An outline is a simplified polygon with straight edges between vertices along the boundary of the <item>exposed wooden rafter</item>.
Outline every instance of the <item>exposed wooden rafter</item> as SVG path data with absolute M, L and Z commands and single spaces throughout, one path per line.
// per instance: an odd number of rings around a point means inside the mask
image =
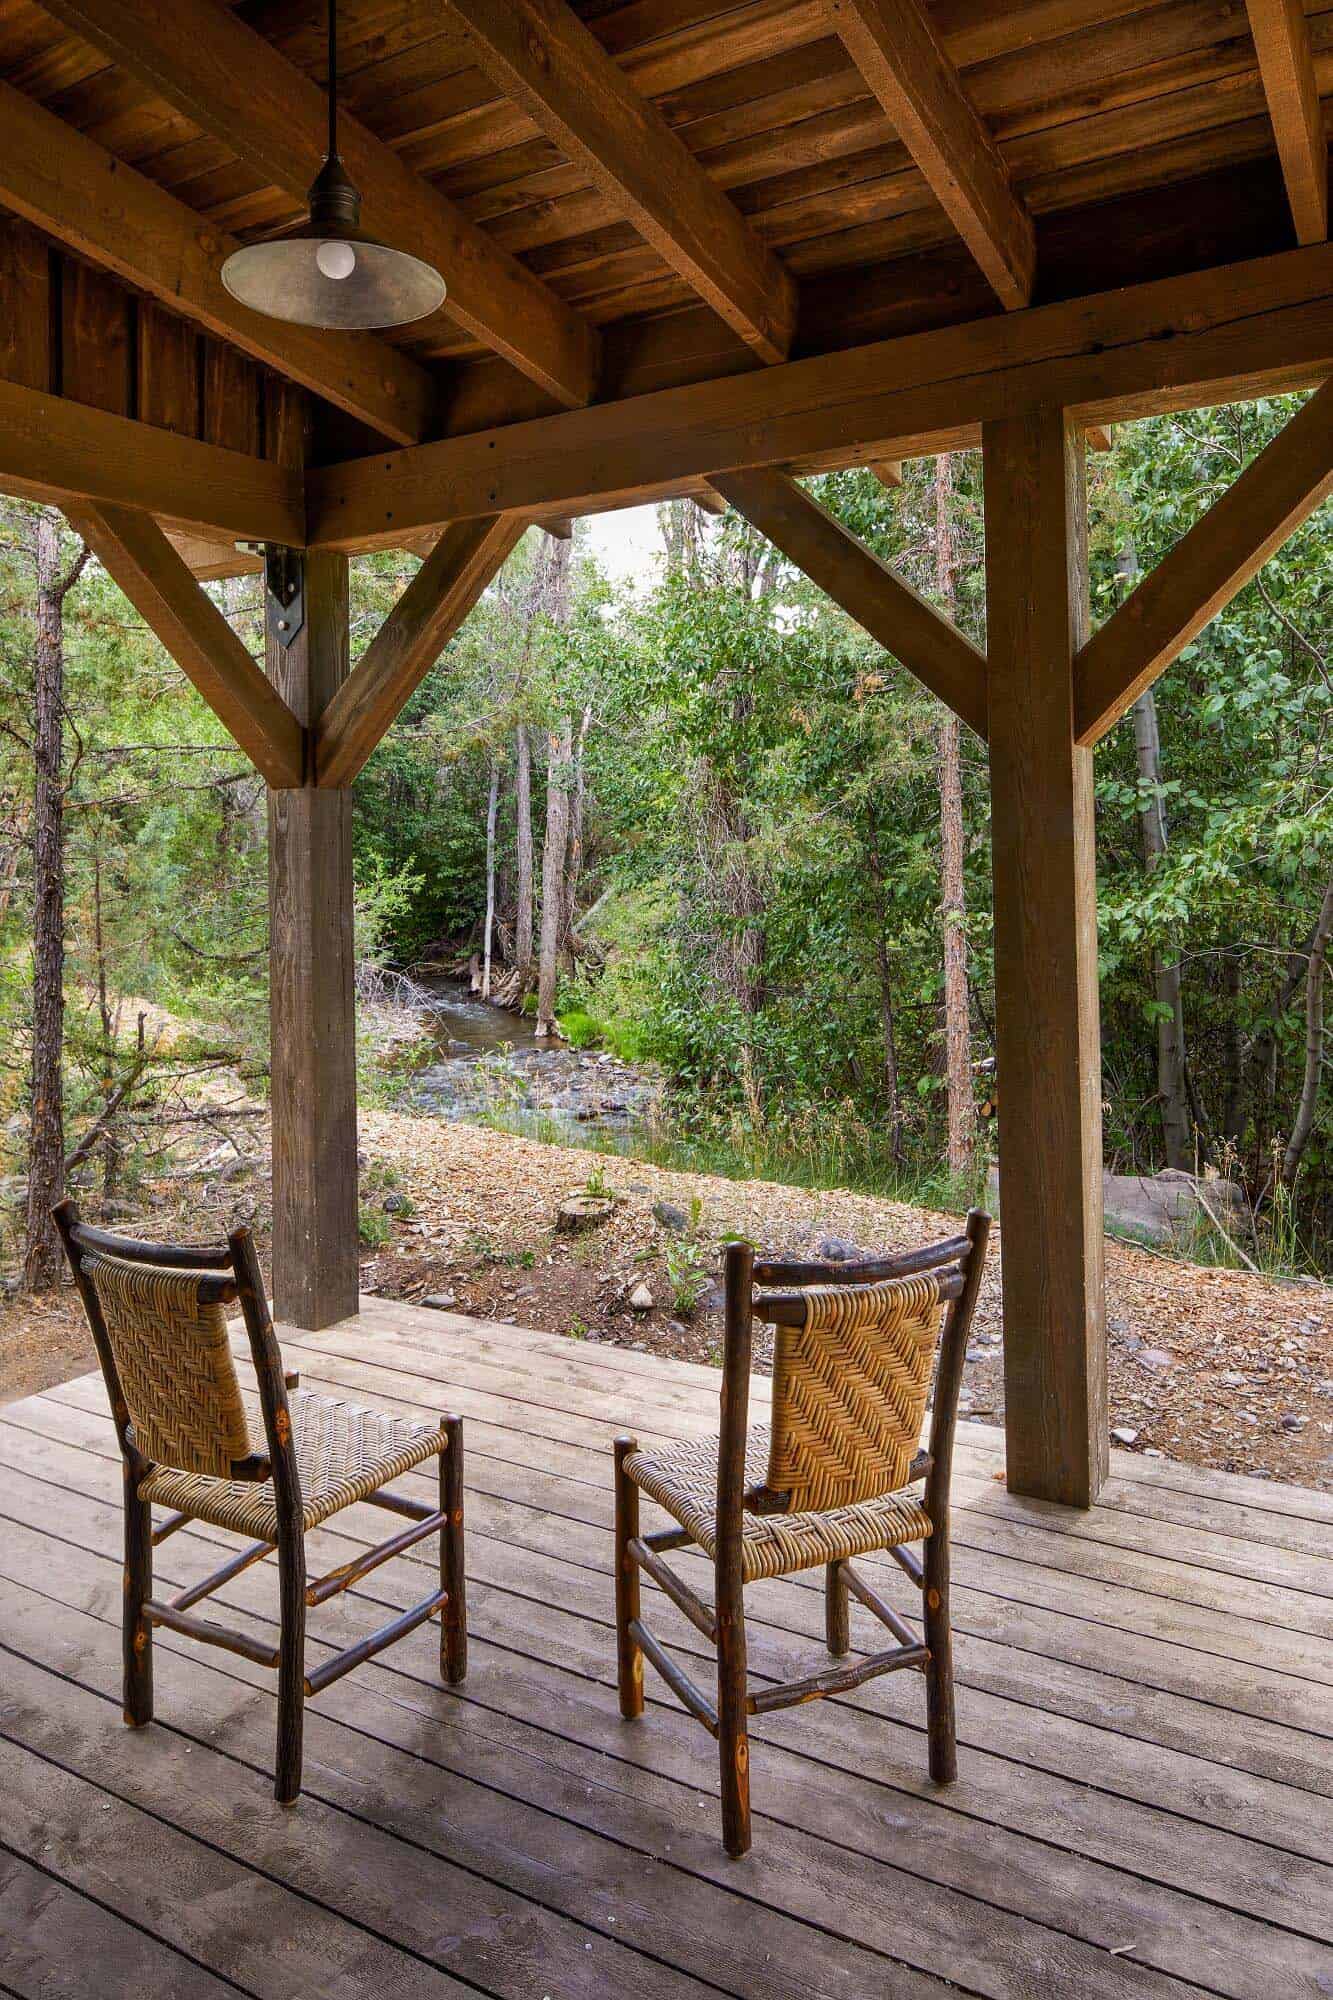
M 172 526 L 216 541 L 242 538 L 301 546 L 306 541 L 302 472 L 0 379 L 0 491 L 53 502 L 72 511 L 82 503 L 139 508 Z
M 195 323 L 354 415 L 395 442 L 413 442 L 428 434 L 436 395 L 431 377 L 415 361 L 372 336 L 303 328 L 253 313 L 233 300 L 221 282 L 220 269 L 235 240 L 203 222 L 195 212 L 23 94 L 0 81 L 0 202 L 66 245 Z
M 314 766 L 321 786 L 348 786 L 523 534 L 526 523 L 512 517 L 494 517 L 450 527 L 400 597 L 350 677 L 340 686 L 318 720 Z
M 788 476 L 776 470 L 755 469 L 718 475 L 717 490 L 817 585 L 984 739 L 987 726 L 986 664 L 984 656 L 972 642 Z
M 311 541 L 339 547 L 383 546 L 440 522 L 494 512 L 577 513 L 648 498 L 726 469 L 766 462 L 802 471 L 976 446 L 982 422 L 1024 407 L 1065 406 L 1081 426 L 1313 384 L 1333 372 L 1333 250 L 1321 246 L 894 340 L 351 461 L 310 473 L 307 486 Z
M 1307 403 L 1136 588 L 1082 648 L 1075 663 L 1075 730 L 1079 744 L 1094 745 L 1333 489 L 1333 384 L 1331 380 Z
M 264 568 L 263 556 L 237 547 L 235 543 L 214 541 L 193 535 L 170 531 L 166 537 L 198 581 L 210 581 L 261 573 Z
M 786 359 L 796 319 L 796 288 L 784 268 L 649 101 L 638 92 L 564 0 L 448 0 L 442 12 L 464 28 L 479 65 L 589 177 L 615 207 L 767 363 Z
M 919 0 L 828 0 L 830 17 L 861 74 L 1004 305 L 1012 310 L 1029 304 L 1037 255 L 1032 219 L 1012 186 L 1007 168 L 983 120 L 967 96 L 938 31 Z
M 317 84 L 217 0 L 50 0 L 49 11 L 204 131 L 225 143 L 275 185 L 303 200 L 325 145 L 326 99 Z M 594 329 L 358 121 L 346 115 L 340 119 L 339 144 L 347 169 L 363 194 L 367 224 L 375 233 L 438 266 L 449 287 L 448 311 L 456 321 L 568 407 L 588 402 L 596 385 L 599 343 Z
M 1298 241 L 1306 243 L 1322 242 L 1328 235 L 1328 154 L 1309 23 L 1300 0 L 1247 0 L 1249 19 Z
M 70 517 L 110 574 L 272 788 L 299 786 L 304 771 L 304 734 L 301 725 L 160 528 L 143 514 L 112 507 L 86 509 Z

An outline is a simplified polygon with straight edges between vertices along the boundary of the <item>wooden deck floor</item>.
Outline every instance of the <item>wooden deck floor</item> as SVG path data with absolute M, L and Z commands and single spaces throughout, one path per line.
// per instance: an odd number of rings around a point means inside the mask
M 965 1425 L 956 1488 L 960 1782 L 938 1795 L 924 1778 L 923 1691 L 914 1675 L 760 1722 L 753 1754 L 756 1851 L 733 1864 L 718 1845 L 713 1744 L 648 1674 L 649 1712 L 637 1726 L 619 1721 L 612 1682 L 609 1438 L 624 1426 L 646 1441 L 703 1430 L 715 1420 L 716 1374 L 651 1357 L 371 1302 L 360 1320 L 284 1343 L 305 1384 L 406 1410 L 460 1409 L 466 1420 L 472 1672 L 459 1694 L 437 1685 L 433 1633 L 421 1632 L 314 1703 L 307 1721 L 307 1795 L 294 1813 L 271 1802 L 272 1679 L 241 1660 L 157 1635 L 157 1725 L 132 1734 L 118 1722 L 119 1470 L 99 1382 L 87 1377 L 0 1412 L 0 1991 L 37 1997 L 270 1995 L 279 2000 L 495 1994 L 510 2000 L 686 2000 L 686 1996 L 1019 1996 L 1333 1995 L 1333 1499 L 1117 1453 L 1103 1502 L 1086 1517 L 1011 1498 L 999 1482 L 1000 1434 Z M 752 1591 L 752 1665 L 783 1679 L 820 1659 L 822 1603 L 815 1576 Z M 317 1655 L 422 1593 L 415 1552 L 313 1616 Z M 159 1579 L 179 1587 L 218 1561 L 213 1530 L 179 1533 L 158 1551 Z M 355 1509 L 317 1537 L 330 1566 L 383 1528 Z M 267 1564 L 238 1578 L 221 1600 L 263 1618 L 275 1603 Z M 702 1643 L 654 1591 L 650 1614 L 688 1651 Z M 905 1607 L 909 1585 L 891 1567 L 883 1580 Z

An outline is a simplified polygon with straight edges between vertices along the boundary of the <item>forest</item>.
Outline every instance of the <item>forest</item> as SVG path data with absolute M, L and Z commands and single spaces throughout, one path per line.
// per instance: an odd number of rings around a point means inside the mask
M 716 1171 L 885 1192 L 935 1206 L 960 1205 L 983 1185 L 996 1148 L 988 798 L 984 746 L 739 518 L 678 501 L 658 510 L 662 557 L 649 574 L 612 580 L 597 564 L 583 523 L 566 540 L 531 529 L 356 783 L 357 945 L 369 992 L 428 963 L 466 973 L 484 998 L 532 1016 L 538 1034 L 659 1070 L 665 1093 L 647 1146 Z M 233 1145 L 263 1100 L 266 1067 L 265 804 L 261 782 L 74 534 L 52 509 L 8 501 L 0 518 L 0 1271 L 36 1290 L 56 1281 L 49 1204 L 72 1181 L 123 1215 L 201 1125 Z M 1333 551 L 1327 506 L 1305 523 L 1096 752 L 1105 1152 L 1117 1173 L 1183 1169 L 1238 1185 L 1243 1201 L 1195 1252 L 1278 1270 L 1333 1270 L 1333 1138 L 1324 1014 L 1333 903 Z M 1101 620 L 1282 426 L 1296 397 L 1126 424 L 1089 461 L 1093 619 Z M 818 481 L 821 501 L 979 641 L 985 626 L 981 485 L 977 460 L 958 454 L 904 465 L 899 484 L 866 468 Z M 416 559 L 383 553 L 352 564 L 353 657 L 404 585 Z M 362 1037 L 362 1093 L 391 1102 L 410 1079 L 402 1044 Z M 209 586 L 239 632 L 260 651 L 258 581 L 240 576 Z M 207 1080 L 225 1072 L 245 1093 L 221 1098 Z

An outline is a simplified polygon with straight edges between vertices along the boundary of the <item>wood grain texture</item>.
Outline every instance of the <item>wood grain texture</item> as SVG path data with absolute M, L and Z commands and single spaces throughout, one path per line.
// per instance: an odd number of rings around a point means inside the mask
M 0 490 L 77 509 L 81 503 L 138 509 L 178 527 L 217 537 L 270 539 L 300 547 L 306 532 L 300 474 L 63 397 L 39 393 L 11 382 L 0 382 Z
M 189 565 L 151 518 L 129 510 L 105 507 L 79 511 L 71 516 L 107 570 L 243 750 L 271 785 L 299 784 L 305 755 L 301 724 L 196 579 Z
M 326 118 L 325 95 L 313 81 L 216 0 L 54 0 L 51 12 L 199 127 L 234 148 L 274 184 L 302 201 L 324 151 Z M 586 402 L 594 389 L 598 344 L 593 329 L 357 120 L 343 116 L 338 137 L 346 168 L 363 194 L 367 227 L 436 266 L 449 284 L 449 314 L 567 405 Z
M 1331 381 L 1314 395 L 1082 647 L 1075 662 L 1075 730 L 1078 743 L 1092 747 L 1333 490 L 1333 385 Z
M 617 1713 L 610 1584 L 612 1435 L 638 1421 L 649 1439 L 716 1426 L 717 1370 L 370 1299 L 357 1322 L 286 1344 L 310 1384 L 428 1420 L 461 1401 L 469 1408 L 469 1564 L 476 1589 L 471 1680 L 445 1697 L 429 1627 L 308 1707 L 306 1801 L 295 1824 L 267 1810 L 259 1777 L 271 1758 L 272 1675 L 158 1631 L 158 1676 L 172 1691 L 171 1729 L 132 1737 L 116 1722 L 119 1462 L 100 1384 L 86 1380 L 0 1412 L 0 1490 L 8 1523 L 0 1569 L 9 1663 L 4 1755 L 9 1849 L 45 1870 L 42 1904 L 2 1903 L 0 1979 L 35 2000 L 64 1908 L 88 1894 L 112 1908 L 172 1993 L 173 1965 L 285 2000 L 353 1978 L 408 1995 L 556 1989 L 584 2000 L 695 2000 L 718 1991 L 769 2000 L 828 1988 L 935 2000 L 963 1982 L 994 2000 L 1030 1994 L 1033 1964 L 1090 2000 L 1316 1991 L 1333 1919 L 1320 1649 L 1306 1640 L 1289 1673 L 1235 1668 L 1224 1650 L 1243 1629 L 1292 1640 L 1311 1598 L 1285 1589 L 1273 1623 L 1255 1628 L 1243 1609 L 1252 1576 L 1293 1561 L 1327 1496 L 1116 1451 L 1103 1502 L 1086 1515 L 1015 1498 L 1001 1484 L 1002 1434 L 972 1421 L 958 1427 L 953 1592 L 962 1786 L 949 1799 L 924 1783 L 920 1687 L 911 1674 L 750 1729 L 759 1773 L 755 1861 L 738 1870 L 716 1843 L 712 1742 L 650 1675 L 648 1723 L 622 1726 Z M 821 1574 L 752 1593 L 754 1685 L 809 1669 L 824 1643 Z M 429 1544 L 312 1619 L 312 1660 L 414 1601 L 430 1577 Z M 163 1590 L 187 1583 L 229 1551 L 221 1532 L 195 1527 L 156 1552 Z M 1195 1629 L 1185 1596 L 1208 1586 L 1221 1550 L 1249 1566 L 1233 1583 L 1238 1617 Z M 377 1537 L 383 1519 L 350 1511 L 320 1536 L 328 1563 L 353 1557 Z M 105 1961 L 63 1952 L 56 1987 L 71 2000 L 105 2000 Z M 260 1567 L 228 1587 L 226 1616 L 272 1615 L 272 1578 Z M 672 1617 L 682 1656 L 709 1687 L 706 1644 Z M 910 1611 L 913 1590 L 880 1563 L 865 1570 L 888 1600 Z M 1264 1685 L 1281 1705 L 1281 1720 L 1259 1725 L 1237 1707 Z M 1098 1551 L 1118 1579 L 1109 1589 L 1076 1564 Z M 1229 1519 L 1209 1544 L 1186 1516 Z M 1003 1560 L 979 1540 L 1002 1529 L 1011 1542 Z M 1108 1662 L 1106 1603 L 1122 1617 Z M 853 1609 L 855 1651 L 874 1629 Z M 429 1467 L 412 1488 L 434 1502 Z
M 796 320 L 796 290 L 786 272 L 648 99 L 639 94 L 564 0 L 450 0 L 444 12 L 462 27 L 480 65 L 605 195 L 614 212 L 624 217 L 765 362 L 785 360 Z
M 419 364 L 373 337 L 295 327 L 247 310 L 230 297 L 221 281 L 221 264 L 237 243 L 141 174 L 12 87 L 0 81 L 0 200 L 67 246 L 252 356 L 282 371 L 399 443 L 424 437 L 435 400 L 434 384 Z
M 316 781 L 322 786 L 349 785 L 525 532 L 525 522 L 511 516 L 465 522 L 446 530 L 372 640 L 352 676 L 336 689 L 319 717 L 315 748 Z
M 1088 587 L 1082 438 L 1058 409 L 988 423 L 983 432 L 985 491 L 997 1059 L 1002 1077 L 999 1146 L 1003 1260 L 1006 1438 L 1009 1490 L 1086 1508 L 1095 1499 L 1108 1465 L 1103 1260 L 1101 1113 L 1092 759 L 1073 739 L 1073 661 L 1086 632 Z
M 935 25 L 918 0 L 829 0 L 830 17 L 859 69 L 935 194 L 1005 305 L 1012 310 L 1029 304 L 1037 256 L 1032 219 L 1013 189 L 1008 170 L 984 122 L 969 101 Z
M 786 554 L 791 561 L 984 739 L 986 732 L 986 665 L 983 653 L 943 615 L 875 555 L 787 475 L 776 470 L 754 469 L 717 475 L 714 484 L 723 497 Z
M 269 792 L 270 1014 L 273 1181 L 274 1186 L 273 1291 L 277 1315 L 301 1327 L 316 1329 L 356 1312 L 358 1291 L 358 1184 L 356 1119 L 354 944 L 350 791 L 299 783 Z M 268 675 L 304 725 L 316 718 L 346 679 L 349 665 L 348 586 L 345 557 L 313 553 L 306 561 L 305 624 L 288 649 L 269 639 Z
M 1298 242 L 1320 242 L 1328 236 L 1328 150 L 1309 24 L 1300 0 L 1247 0 L 1248 16 L 1284 176 Z
M 669 490 L 672 484 L 754 464 L 783 464 L 798 471 L 975 446 L 983 421 L 1026 407 L 1064 403 L 1082 425 L 1317 382 L 1333 371 L 1333 249 L 1319 247 L 863 346 L 711 382 L 694 383 L 590 409 L 529 420 L 312 471 L 307 484 L 311 540 L 332 546 L 384 545 L 442 522 L 502 511 L 583 512 Z

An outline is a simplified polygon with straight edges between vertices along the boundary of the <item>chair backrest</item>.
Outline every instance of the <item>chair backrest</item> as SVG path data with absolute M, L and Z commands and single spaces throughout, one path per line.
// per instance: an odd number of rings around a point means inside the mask
M 727 1307 L 718 1474 L 718 1536 L 739 1537 L 742 1512 L 815 1511 L 867 1501 L 925 1474 L 927 1506 L 942 1513 L 947 1504 L 957 1404 L 967 1340 L 985 1260 L 990 1218 L 973 1210 L 961 1234 L 910 1252 L 849 1263 L 757 1259 L 748 1244 L 729 1245 L 724 1261 Z M 759 1484 L 747 1438 L 753 1319 L 775 1326 L 773 1414 L 766 1476 Z M 917 1450 L 933 1376 L 934 1393 L 929 1452 Z
M 147 1243 L 83 1225 L 72 1201 L 57 1207 L 55 1216 L 94 1339 L 122 1449 L 131 1457 L 189 1473 L 228 1479 L 265 1480 L 287 1456 L 291 1429 L 281 1362 L 250 1233 L 238 1229 L 224 1246 L 186 1247 Z M 256 1439 L 241 1392 L 224 1308 L 241 1300 L 258 1382 L 265 1437 Z
M 182 1471 L 225 1478 L 251 1454 L 250 1430 L 231 1348 L 224 1308 L 199 1273 L 171 1269 L 95 1252 L 82 1254 L 80 1264 L 96 1295 L 132 1425 L 134 1446 L 143 1458 Z
M 942 1308 L 938 1281 L 932 1272 L 869 1284 L 819 1285 L 804 1291 L 804 1323 L 776 1326 L 771 1437 L 766 1487 L 773 1493 L 786 1495 L 791 1511 L 821 1510 L 856 1504 L 904 1486 L 917 1453 L 941 1327 Z

